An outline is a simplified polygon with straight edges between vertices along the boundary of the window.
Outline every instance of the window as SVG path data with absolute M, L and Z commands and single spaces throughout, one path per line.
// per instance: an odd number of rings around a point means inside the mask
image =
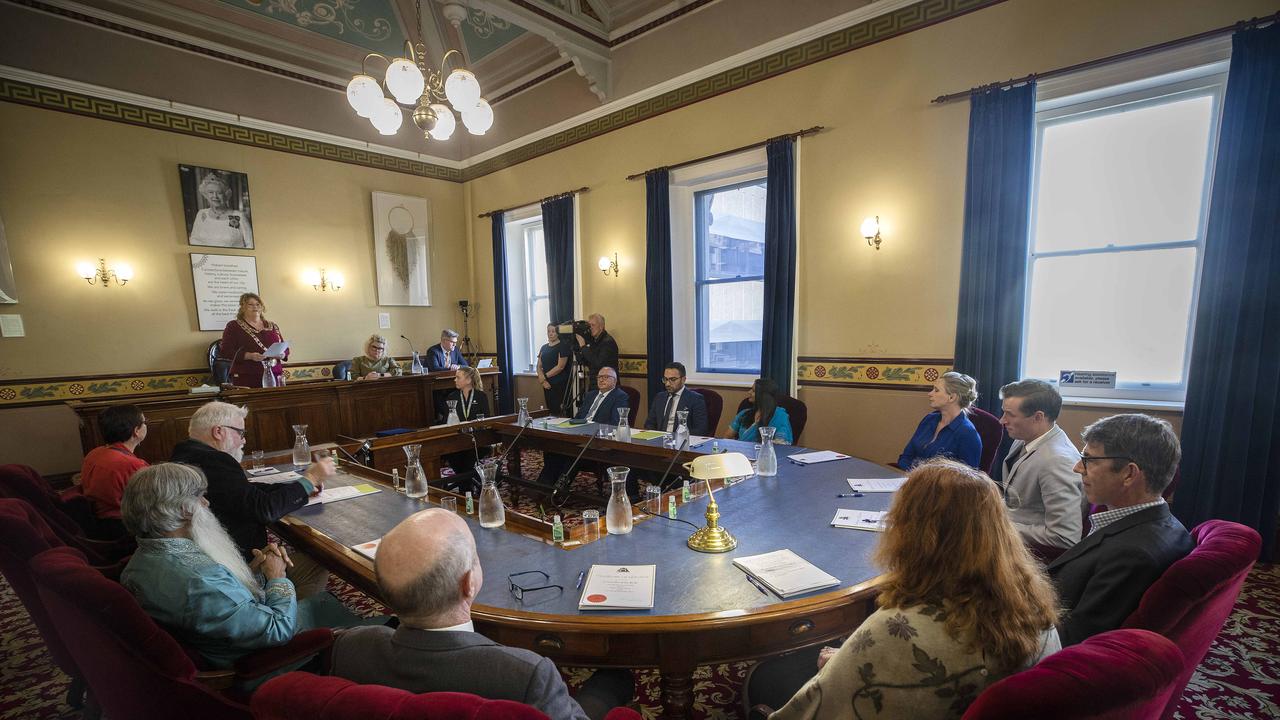
M 756 181 L 698 192 L 694 196 L 697 269 L 695 294 L 696 312 L 697 369 L 702 372 L 758 373 L 760 367 L 763 312 L 764 237 L 766 181 Z
M 506 241 L 508 284 L 508 313 L 512 334 L 513 369 L 518 372 L 533 372 L 538 351 L 546 341 L 545 328 L 549 320 L 549 288 L 542 219 L 539 214 L 520 218 L 519 212 L 512 212 L 518 218 L 506 224 Z
M 1056 381 L 1063 370 L 1115 371 L 1116 389 L 1066 389 L 1063 394 L 1118 399 L 1182 402 L 1185 393 L 1222 95 L 1226 69 L 1213 64 L 1191 78 L 1184 72 L 1115 87 L 1112 93 L 1096 90 L 1038 106 L 1035 168 L 1030 229 L 1022 376 Z

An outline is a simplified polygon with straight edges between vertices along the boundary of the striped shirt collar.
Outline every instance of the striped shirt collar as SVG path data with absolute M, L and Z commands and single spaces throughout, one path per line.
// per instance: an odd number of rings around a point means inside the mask
M 1165 504 L 1163 497 L 1147 503 L 1112 509 L 1095 513 L 1090 516 L 1091 529 L 1089 535 L 1120 519 L 1146 509 Z

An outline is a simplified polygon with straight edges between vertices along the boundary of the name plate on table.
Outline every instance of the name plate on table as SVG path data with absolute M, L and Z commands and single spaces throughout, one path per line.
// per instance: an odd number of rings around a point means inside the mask
M 1099 371 L 1065 370 L 1060 372 L 1059 381 L 1059 387 L 1063 389 L 1078 388 L 1114 389 L 1116 385 L 1116 379 L 1117 373 L 1113 371 Z

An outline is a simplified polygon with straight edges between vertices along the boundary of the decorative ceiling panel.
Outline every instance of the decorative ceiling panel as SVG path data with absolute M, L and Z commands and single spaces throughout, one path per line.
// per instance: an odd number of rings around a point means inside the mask
M 219 0 L 219 2 L 372 51 L 391 56 L 402 55 L 406 33 L 390 0 Z
M 470 61 L 475 62 L 494 52 L 523 35 L 526 31 L 514 23 L 481 10 L 471 9 L 466 22 L 461 25 L 461 33 Z

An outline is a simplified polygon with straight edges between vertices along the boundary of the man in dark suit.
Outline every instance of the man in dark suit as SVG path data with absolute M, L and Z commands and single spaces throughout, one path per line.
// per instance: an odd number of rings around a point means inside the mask
M 368 626 L 340 632 L 334 640 L 331 674 L 359 683 L 385 685 L 417 693 L 447 691 L 472 693 L 485 698 L 511 700 L 531 705 L 551 718 L 581 720 L 602 718 L 609 710 L 632 700 L 635 684 L 628 671 L 600 670 L 572 698 L 552 661 L 527 650 L 505 647 L 475 632 L 469 613 L 484 579 L 470 527 L 455 513 L 433 508 L 409 517 L 384 536 L 375 560 L 376 580 L 382 597 L 399 618 L 400 627 Z
M 646 429 L 674 432 L 677 411 L 688 410 L 688 429 L 691 434 L 706 436 L 711 434 L 708 428 L 708 415 L 705 399 L 697 392 L 685 388 L 686 370 L 682 363 L 673 362 L 665 365 L 662 381 L 665 389 L 655 395 L 644 425 Z
M 459 334 L 450 328 L 442 331 L 439 344 L 429 347 L 427 351 L 427 368 L 429 372 L 452 370 L 469 366 L 457 345 Z
M 616 341 L 606 330 L 605 319 L 600 313 L 589 315 L 587 323 L 590 329 L 590 336 L 574 335 L 580 347 L 582 356 L 588 367 L 589 388 L 595 389 L 599 371 L 606 367 L 612 368 L 617 372 L 619 365 L 619 349 Z
M 627 394 L 617 387 L 618 377 L 616 370 L 605 366 L 596 375 L 598 388 L 587 392 L 574 419 L 611 425 L 618 425 L 620 417 L 619 409 L 629 408 L 629 400 Z M 565 456 L 548 453 L 544 455 L 544 465 L 539 477 L 539 483 L 549 486 L 555 485 L 558 479 L 569 467 L 571 461 Z
M 1177 438 L 1168 422 L 1139 413 L 1106 417 L 1083 430 L 1084 452 L 1074 469 L 1082 478 L 1088 501 L 1108 508 L 1090 516 L 1090 534 L 1047 566 L 1066 612 L 1058 627 L 1062 646 L 1075 644 L 1091 636 L 1120 627 L 1138 605 L 1145 592 L 1171 564 L 1189 553 L 1195 544 L 1184 526 L 1172 516 L 1162 496 L 1178 465 L 1181 450 Z

